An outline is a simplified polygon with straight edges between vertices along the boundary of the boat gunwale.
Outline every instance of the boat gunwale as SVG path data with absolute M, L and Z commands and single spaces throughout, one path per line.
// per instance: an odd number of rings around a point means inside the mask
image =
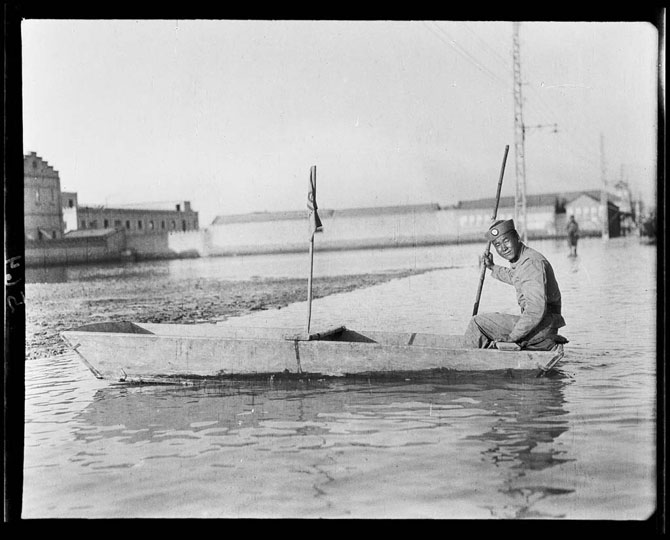
M 212 336 L 202 335 L 180 336 L 168 334 L 109 332 L 98 332 L 74 330 L 61 331 L 62 336 L 94 335 L 105 336 L 122 336 L 127 339 L 163 339 L 186 340 L 211 340 L 242 341 L 246 342 L 261 341 L 270 343 L 299 342 L 300 346 L 317 343 L 332 346 L 348 344 L 371 346 L 379 348 L 396 348 L 402 350 L 422 349 L 440 351 L 444 350 L 470 352 L 476 351 L 496 354 L 531 355 L 550 356 L 554 357 L 556 351 L 532 350 L 525 349 L 515 350 L 488 349 L 461 347 L 444 347 L 423 345 L 414 343 L 410 344 L 387 344 L 374 341 L 354 341 L 325 339 L 321 340 L 305 340 L 288 337 L 282 338 L 227 336 Z M 432 336 L 461 338 L 456 334 L 439 334 L 417 333 L 416 336 Z M 395 334 L 392 332 L 385 332 L 389 334 Z

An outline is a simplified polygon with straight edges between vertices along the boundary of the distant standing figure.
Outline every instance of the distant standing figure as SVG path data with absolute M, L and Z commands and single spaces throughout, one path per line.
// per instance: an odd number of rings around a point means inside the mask
M 515 315 L 504 313 L 483 313 L 473 316 L 465 333 L 466 346 L 474 348 L 484 348 L 544 350 L 551 350 L 568 341 L 562 336 L 558 335 L 557 330 L 566 325 L 561 313 L 561 294 L 551 264 L 542 254 L 527 246 L 521 241 L 512 219 L 494 223 L 487 232 L 486 236 L 501 257 L 510 263 L 509 268 L 494 264 L 491 252 L 485 252 L 482 262 L 491 272 L 492 277 L 514 286 L 521 315 Z
M 566 228 L 568 236 L 568 243 L 570 251 L 570 256 L 577 256 L 577 245 L 579 237 L 579 226 L 574 217 L 574 215 L 571 215 Z

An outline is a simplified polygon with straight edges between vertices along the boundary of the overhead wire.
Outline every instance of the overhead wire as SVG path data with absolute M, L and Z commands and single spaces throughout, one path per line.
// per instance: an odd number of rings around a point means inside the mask
M 576 131 L 568 127 L 568 124 L 557 122 L 556 104 L 550 105 L 546 102 L 545 97 L 538 89 L 527 83 L 522 82 L 523 88 L 531 93 L 533 98 L 529 100 L 524 96 L 524 106 L 531 110 L 532 116 L 539 125 L 547 126 L 556 125 L 558 134 L 569 132 L 569 137 L 560 136 L 557 141 L 566 151 L 585 165 L 600 169 L 600 150 L 594 148 L 595 141 L 587 137 L 582 130 Z M 436 37 L 446 44 L 462 58 L 466 60 L 489 79 L 509 90 L 512 90 L 512 82 L 505 79 L 486 66 L 473 50 L 472 45 L 469 51 L 465 45 L 453 38 L 451 33 L 435 21 L 432 26 L 424 22 L 424 26 Z M 511 61 L 511 51 L 510 58 L 504 58 L 498 51 L 504 49 L 500 47 L 495 47 L 491 45 L 468 24 L 464 23 L 464 27 L 476 40 L 478 44 L 477 49 L 500 62 L 498 65 Z M 527 73 L 527 65 L 522 71 L 525 80 L 529 80 Z
M 450 47 L 460 56 L 469 62 L 482 73 L 494 81 L 506 87 L 508 86 L 508 83 L 495 73 L 486 67 L 476 58 L 459 44 L 446 30 L 435 23 L 433 28 L 424 21 L 424 26 L 439 39 Z
M 504 63 L 509 62 L 509 57 L 511 57 L 511 50 L 508 51 L 509 54 L 508 57 L 503 57 L 496 49 L 491 46 L 476 32 L 472 28 L 470 24 L 464 23 L 463 25 L 475 38 L 481 45 L 486 52 L 493 57 L 497 58 L 500 62 Z
M 522 83 L 526 96 L 531 95 L 533 99 L 524 99 L 524 105 L 532 113 L 531 117 L 535 118 L 538 124 L 550 125 L 556 124 L 559 135 L 557 143 L 579 161 L 590 167 L 599 167 L 599 160 L 593 156 L 598 156 L 599 152 L 593 149 L 594 141 L 585 137 L 583 131 L 573 131 L 566 122 L 555 121 L 557 117 L 565 119 L 568 115 L 557 113 L 556 108 L 558 104 L 554 101 L 551 105 L 547 103 L 544 95 L 539 89 L 528 83 L 533 77 L 528 75 L 528 65 L 523 63 L 522 75 L 526 82 Z M 563 137 L 563 133 L 570 133 L 570 137 Z M 523 43 L 521 49 L 523 50 Z
M 586 137 L 582 130 L 578 131 L 570 130 L 567 124 L 564 121 L 559 127 L 559 132 L 571 131 L 571 137 L 566 140 L 575 152 L 583 157 L 588 162 L 594 162 L 591 156 L 599 154 L 595 141 Z M 549 115 L 550 118 L 556 118 L 556 101 L 551 105 L 547 104 L 545 97 L 538 88 L 525 82 L 524 87 L 532 92 L 534 99 L 529 101 L 529 109 L 537 111 L 541 111 Z M 528 72 L 527 64 L 525 64 L 521 74 Z M 546 121 L 546 123 L 555 123 L 557 122 Z M 565 118 L 565 114 L 560 116 Z M 525 80 L 529 80 L 528 76 Z
M 531 91 L 535 98 L 530 102 L 535 104 L 536 110 L 543 111 L 535 117 L 543 119 L 539 123 L 552 124 L 558 124 L 558 133 L 569 133 L 569 137 L 559 137 L 559 142 L 576 157 L 588 165 L 599 167 L 599 156 L 599 149 L 597 149 L 597 141 L 588 138 L 584 132 L 580 130 L 574 130 L 565 122 L 559 122 L 547 120 L 541 113 L 549 114 L 555 118 L 556 116 L 551 107 L 545 103 L 544 98 L 538 90 L 531 86 L 527 86 Z M 560 116 L 565 119 L 565 114 Z M 533 111 L 533 106 L 530 107 Z
M 532 117 L 538 119 L 540 125 L 547 126 L 556 125 L 556 145 L 561 148 L 584 166 L 590 169 L 595 168 L 599 168 L 599 152 L 595 152 L 589 149 L 593 146 L 593 141 L 587 141 L 582 133 L 577 133 L 564 122 L 558 121 L 548 120 L 541 114 L 533 114 Z M 551 112 L 547 107 L 545 111 Z M 526 129 L 526 135 L 530 131 Z
M 533 113 L 533 117 L 537 119 L 537 124 L 558 124 L 555 120 L 555 106 L 548 105 L 543 94 L 534 86 L 524 83 L 525 89 L 531 91 L 535 99 L 528 101 L 527 106 Z M 502 62 L 506 62 L 508 60 L 502 57 L 498 52 L 503 47 L 493 47 L 473 29 L 470 24 L 464 22 L 464 27 L 472 34 L 486 51 L 489 54 Z M 585 139 L 582 132 L 576 132 L 572 140 L 581 139 L 579 142 L 581 146 L 575 147 L 581 149 L 594 145 L 593 141 Z M 522 73 L 527 73 L 527 67 L 525 64 Z M 565 123 L 563 125 L 563 132 L 566 128 Z

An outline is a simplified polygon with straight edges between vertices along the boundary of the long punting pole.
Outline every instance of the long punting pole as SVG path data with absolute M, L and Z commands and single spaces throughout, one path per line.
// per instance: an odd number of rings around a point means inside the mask
M 496 220 L 500 197 L 506 162 L 509 149 L 509 145 L 506 145 L 497 188 L 496 200 L 491 222 L 492 223 Z M 476 315 L 478 311 L 486 271 L 486 267 L 483 263 L 482 265 L 476 298 L 472 315 Z M 489 253 L 491 244 L 490 240 L 485 250 L 485 257 Z

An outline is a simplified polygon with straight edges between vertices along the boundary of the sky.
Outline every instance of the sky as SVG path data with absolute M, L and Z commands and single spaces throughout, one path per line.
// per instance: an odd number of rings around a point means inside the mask
M 23 76 L 23 153 L 35 152 L 59 172 L 62 191 L 76 191 L 80 204 L 122 205 L 190 201 L 204 227 L 218 215 L 306 209 L 310 167 L 317 167 L 317 203 L 323 209 L 434 203 L 444 205 L 495 195 L 506 144 L 510 146 L 501 195 L 514 195 L 517 183 L 514 111 L 513 22 L 505 21 L 105 20 L 24 20 L 21 25 Z M 645 22 L 521 22 L 519 29 L 527 194 L 600 188 L 607 181 L 627 180 L 635 197 L 652 206 L 656 199 L 658 47 L 657 28 Z

